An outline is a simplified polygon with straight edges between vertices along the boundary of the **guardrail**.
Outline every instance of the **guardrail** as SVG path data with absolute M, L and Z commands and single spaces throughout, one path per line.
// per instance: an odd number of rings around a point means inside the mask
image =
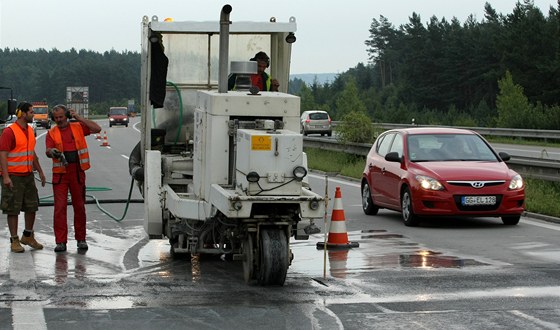
M 444 127 L 468 129 L 475 131 L 484 136 L 502 136 L 518 138 L 544 139 L 560 140 L 560 130 L 545 130 L 525 129 L 503 128 L 468 127 L 452 126 L 428 125 L 399 124 L 389 123 L 372 123 L 377 127 L 385 129 L 389 129 L 411 127 Z M 341 122 L 333 121 L 332 124 L 335 128 Z
M 547 181 L 551 181 L 560 182 L 560 161 L 556 160 L 532 158 L 511 155 L 512 158 L 505 163 L 524 177 L 539 179 Z M 352 143 L 342 144 L 333 139 L 329 139 L 310 137 L 304 137 L 304 147 L 316 148 L 326 150 L 341 152 L 356 155 L 367 156 L 372 144 L 362 143 Z

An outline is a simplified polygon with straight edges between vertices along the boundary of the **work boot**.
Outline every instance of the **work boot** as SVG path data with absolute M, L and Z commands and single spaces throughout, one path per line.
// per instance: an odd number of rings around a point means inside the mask
M 66 243 L 57 243 L 55 248 L 54 249 L 55 252 L 65 252 L 67 250 L 66 245 Z
M 78 250 L 88 250 L 88 245 L 86 241 L 84 240 L 80 240 L 77 242 L 77 246 Z
M 11 246 L 11 251 L 15 253 L 22 253 L 25 251 L 23 247 L 21 245 L 18 236 L 16 236 L 10 238 Z
M 37 242 L 34 237 L 34 233 L 32 232 L 25 232 L 24 230 L 24 233 L 21 238 L 21 240 L 20 240 L 22 244 L 27 245 L 37 250 L 43 249 L 43 245 Z M 30 236 L 25 236 L 28 235 Z

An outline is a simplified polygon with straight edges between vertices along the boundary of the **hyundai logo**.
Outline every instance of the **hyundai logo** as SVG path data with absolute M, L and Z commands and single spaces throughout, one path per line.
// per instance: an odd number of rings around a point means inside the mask
M 474 189 L 475 188 L 479 189 L 484 187 L 485 183 L 483 182 L 472 182 L 471 185 Z

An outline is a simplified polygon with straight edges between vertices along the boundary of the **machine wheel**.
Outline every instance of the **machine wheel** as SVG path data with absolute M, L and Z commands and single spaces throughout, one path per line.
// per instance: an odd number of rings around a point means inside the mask
M 518 224 L 520 220 L 520 216 L 504 216 L 501 218 L 504 225 L 516 225 Z
M 261 285 L 283 285 L 285 281 L 289 262 L 288 241 L 284 230 L 276 228 L 266 228 L 260 230 L 260 260 L 258 282 Z
M 403 221 L 406 226 L 414 227 L 419 225 L 419 220 L 418 216 L 414 213 L 412 203 L 412 199 L 410 190 L 406 187 L 401 197 L 401 204 Z
M 363 210 L 366 215 L 375 215 L 378 213 L 379 209 L 376 205 L 375 206 L 371 197 L 371 192 L 369 186 L 367 182 L 364 182 L 362 189 L 362 206 Z
M 248 234 L 246 239 L 242 242 L 243 260 L 243 271 L 245 282 L 248 283 L 255 278 L 255 260 L 254 239 L 252 234 Z

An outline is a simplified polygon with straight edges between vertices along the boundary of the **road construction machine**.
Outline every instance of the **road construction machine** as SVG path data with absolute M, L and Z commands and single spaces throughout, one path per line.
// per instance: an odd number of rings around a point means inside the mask
M 131 153 L 129 171 L 138 183 L 144 199 L 144 227 L 151 240 L 168 238 L 172 254 L 214 254 L 222 256 L 227 260 L 242 261 L 244 281 L 264 285 L 284 285 L 293 256 L 290 246 L 290 239 L 308 239 L 310 233 L 319 232 L 314 222 L 325 214 L 324 197 L 311 190 L 308 183 L 307 159 L 303 149 L 303 138 L 299 131 L 300 97 L 287 94 L 292 44 L 295 40 L 296 20 L 292 17 L 286 22 L 277 22 L 275 18 L 262 22 L 230 22 L 231 6 L 226 5 L 221 9 L 219 21 L 209 22 L 178 21 L 145 16 L 142 21 L 141 80 L 141 140 Z M 250 83 L 250 75 L 257 72 L 257 62 L 247 60 L 261 50 L 270 55 L 269 74 L 280 81 L 279 92 L 261 91 Z M 228 90 L 228 78 L 233 74 L 236 78 L 235 90 Z

